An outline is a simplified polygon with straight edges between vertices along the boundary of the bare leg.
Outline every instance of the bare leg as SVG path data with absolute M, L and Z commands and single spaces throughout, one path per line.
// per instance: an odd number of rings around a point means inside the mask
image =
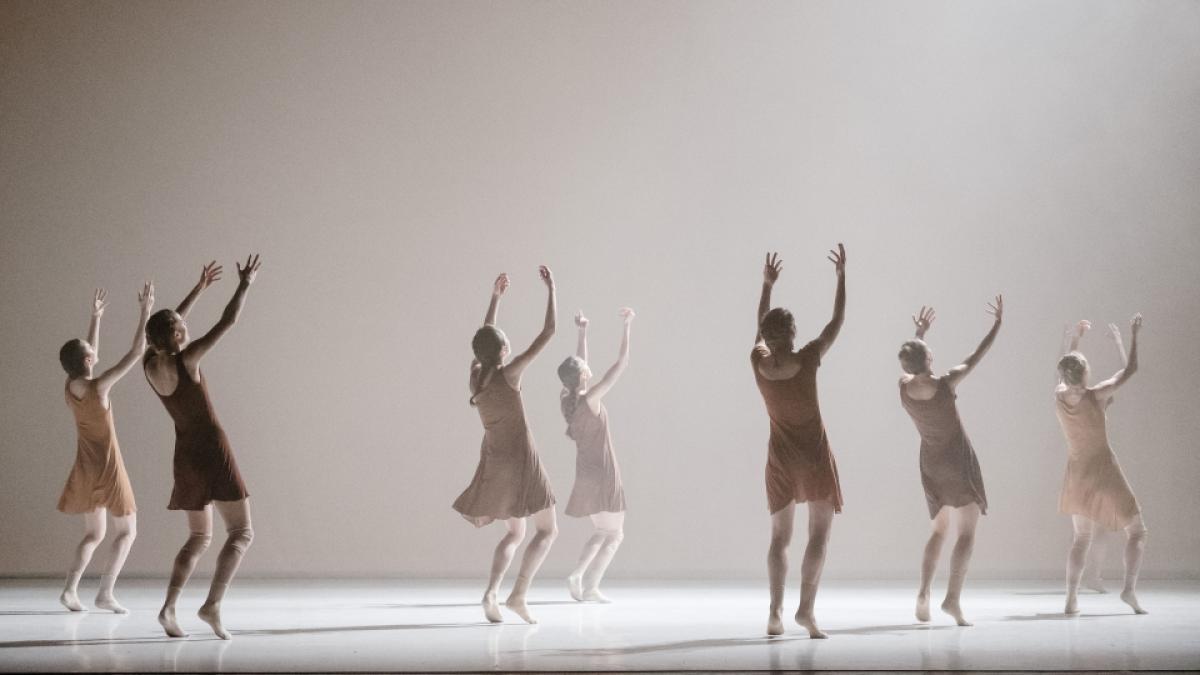
M 540 567 L 558 533 L 554 507 L 552 506 L 536 513 L 531 516 L 535 529 L 535 533 L 525 550 L 516 582 L 504 606 L 517 613 L 527 623 L 534 624 L 538 622 L 530 613 L 526 604 L 526 596 L 533 578 Z
M 809 537 L 801 567 L 801 601 L 794 620 L 808 631 L 811 639 L 823 639 L 829 637 L 818 628 L 814 613 L 815 601 L 825 559 L 834 513 L 834 508 L 831 502 L 825 501 L 808 502 L 809 520 Z
M 1102 576 L 1106 551 L 1104 530 L 1098 528 L 1094 534 L 1094 538 L 1084 570 L 1082 584 L 1089 589 L 1102 594 L 1107 592 L 1103 584 Z
M 208 623 L 216 635 L 223 640 L 231 640 L 231 635 L 224 629 L 221 621 L 220 608 L 224 595 L 253 539 L 253 532 L 248 497 L 237 501 L 215 501 L 216 509 L 224 521 L 227 531 L 227 539 L 218 555 L 214 574 L 207 599 L 198 612 L 199 618 Z
M 1144 551 L 1147 532 L 1143 517 L 1139 514 L 1133 522 L 1125 528 L 1127 536 L 1127 541 L 1124 555 L 1125 571 L 1124 587 L 1120 595 L 1121 600 L 1125 602 L 1133 609 L 1136 614 L 1148 614 L 1147 610 L 1143 609 L 1138 602 L 1136 595 L 1136 586 L 1141 563 Z
M 1064 611 L 1067 615 L 1079 613 L 1077 596 L 1078 588 L 1087 556 L 1097 525 L 1094 521 L 1082 516 L 1074 515 L 1072 519 L 1074 532 L 1072 545 L 1069 552 L 1066 577 L 1067 593 Z
M 955 509 L 957 516 L 957 538 L 951 557 L 951 571 L 946 595 L 940 609 L 954 618 L 958 626 L 969 626 L 973 625 L 964 618 L 960 602 L 961 594 L 973 549 L 976 528 L 980 514 L 979 505 L 974 503 Z
M 495 549 L 487 588 L 484 595 L 482 603 L 485 615 L 489 622 L 496 623 L 502 622 L 502 618 L 497 600 L 497 594 L 503 578 L 513 559 L 517 548 L 524 539 L 526 531 L 524 518 L 513 518 L 506 521 L 507 531 Z
M 106 508 L 100 507 L 92 511 L 84 514 L 85 534 L 75 550 L 71 565 L 66 578 L 64 589 L 60 595 L 59 602 L 72 611 L 86 611 L 87 609 L 78 599 L 78 584 L 97 547 L 105 536 L 105 524 Z
M 191 575 L 199 559 L 210 545 L 212 536 L 212 510 L 210 505 L 203 510 L 186 512 L 189 531 L 189 537 L 177 555 L 172 571 L 164 604 L 157 619 L 169 637 L 188 637 L 186 633 L 179 627 L 176 621 L 175 609 L 178 598 Z
M 921 579 L 915 614 L 919 622 L 927 622 L 931 620 L 929 605 L 929 599 L 932 583 L 948 527 L 950 507 L 943 506 L 932 520 L 930 536 L 925 546 L 921 569 Z
M 771 514 L 771 540 L 768 555 L 768 565 L 770 600 L 770 607 L 767 631 L 768 635 L 780 635 L 784 633 L 782 618 L 782 610 L 788 563 L 788 548 L 792 539 L 795 507 L 794 502 Z
M 624 512 L 602 512 L 591 516 L 601 535 L 605 537 L 603 543 L 588 569 L 583 580 L 583 597 L 584 601 L 607 603 L 612 601 L 600 592 L 599 585 L 606 571 L 623 539 L 623 532 Z
M 95 599 L 95 604 L 97 608 L 109 610 L 115 613 L 124 614 L 129 612 L 115 599 L 114 586 L 126 560 L 132 544 L 136 537 L 136 513 L 126 516 L 113 518 L 115 532 L 112 542 L 110 559 L 101 578 L 101 583 L 99 591 Z
M 604 544 L 607 537 L 596 520 L 596 515 L 591 518 L 595 531 L 585 544 L 582 550 L 576 566 L 567 579 L 569 593 L 574 600 L 583 602 L 583 576 L 594 558 Z

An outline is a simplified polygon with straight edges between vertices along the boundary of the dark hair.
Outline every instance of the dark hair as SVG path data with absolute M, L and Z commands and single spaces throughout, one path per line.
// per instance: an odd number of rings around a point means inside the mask
M 927 361 L 929 352 L 927 344 L 922 339 L 912 339 L 903 343 L 898 354 L 901 367 L 904 372 L 915 375 L 927 372 Z
M 501 365 L 502 351 L 507 341 L 506 337 L 501 330 L 493 326 L 485 325 L 477 330 L 472 340 L 472 349 L 476 360 L 480 363 L 481 367 L 476 380 L 476 389 L 470 400 L 470 405 L 474 406 L 476 397 L 488 383 L 495 371 Z
M 584 360 L 576 356 L 568 356 L 560 365 L 557 370 L 558 376 L 564 387 L 560 395 L 560 406 L 562 414 L 568 425 L 566 432 L 567 436 L 572 438 L 570 424 L 576 410 L 579 400 L 578 392 L 582 371 L 586 364 Z
M 1086 358 L 1080 352 L 1072 352 L 1063 356 L 1059 361 L 1057 365 L 1058 372 L 1063 381 L 1070 385 L 1077 385 L 1082 384 L 1088 366 Z
M 764 340 L 769 344 L 795 340 L 796 328 L 793 315 L 789 310 L 782 308 L 773 308 L 762 317 L 760 324 L 760 332 Z
M 145 332 L 148 343 L 157 350 L 164 350 L 168 348 L 172 330 L 172 323 L 175 311 L 170 309 L 161 309 L 150 316 L 146 323 Z
M 72 379 L 86 374 L 84 362 L 86 355 L 86 343 L 82 340 L 77 338 L 68 341 L 60 348 L 59 357 L 61 366 Z

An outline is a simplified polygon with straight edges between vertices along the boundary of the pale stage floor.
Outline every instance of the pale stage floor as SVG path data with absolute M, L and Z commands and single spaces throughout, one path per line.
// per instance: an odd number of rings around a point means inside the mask
M 11 671 L 479 671 L 798 670 L 1060 670 L 1200 669 L 1200 582 L 1145 582 L 1140 596 L 1150 615 L 1134 616 L 1114 593 L 1081 595 L 1082 615 L 1064 617 L 1062 591 L 1054 582 L 969 582 L 963 605 L 976 626 L 962 629 L 940 614 L 928 626 L 916 623 L 912 614 L 914 589 L 911 583 L 828 582 L 818 599 L 818 617 L 831 639 L 811 640 L 793 623 L 784 637 L 765 637 L 766 599 L 765 583 L 613 582 L 606 589 L 617 603 L 608 606 L 572 602 L 560 579 L 545 577 L 536 581 L 530 604 L 541 624 L 527 626 L 508 613 L 504 625 L 485 624 L 478 602 L 483 581 L 242 580 L 235 583 L 224 605 L 225 623 L 235 636 L 231 642 L 217 640 L 194 615 L 206 588 L 199 578 L 188 589 L 180 605 L 181 622 L 191 638 L 166 639 L 155 620 L 165 583 L 159 580 L 123 580 L 117 590 L 132 614 L 68 613 L 57 604 L 58 582 L 47 580 L 0 581 L 0 669 Z M 95 579 L 86 579 L 80 594 L 90 605 Z M 787 597 L 793 611 L 799 590 L 791 588 Z

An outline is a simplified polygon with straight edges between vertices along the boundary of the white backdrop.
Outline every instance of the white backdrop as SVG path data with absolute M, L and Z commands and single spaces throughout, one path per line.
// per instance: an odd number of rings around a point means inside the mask
M 915 578 L 928 521 L 917 469 L 918 436 L 897 401 L 895 353 L 921 303 L 939 308 L 930 340 L 942 368 L 969 352 L 989 327 L 984 301 L 1004 291 L 1008 319 L 993 350 L 960 390 L 961 411 L 980 458 L 992 509 L 981 525 L 973 569 L 977 577 L 1061 575 L 1070 522 L 1055 511 L 1066 451 L 1053 414 L 1054 367 L 1062 324 L 1085 316 L 1100 325 L 1145 312 L 1142 369 L 1110 410 L 1112 440 L 1152 529 L 1145 576 L 1196 576 L 1200 551 L 1196 401 L 1200 222 L 1200 3 L 1085 2 L 899 3 L 822 2 L 10 3 L 0 4 L 0 543 L 0 575 L 61 574 L 82 521 L 53 510 L 74 455 L 75 437 L 55 353 L 65 339 L 84 335 L 92 286 L 106 285 L 113 299 L 102 329 L 102 363 L 115 363 L 133 333 L 138 283 L 153 277 L 162 307 L 178 302 L 211 257 L 230 270 L 190 316 L 195 335 L 215 321 L 233 289 L 234 258 L 258 250 L 265 262 L 240 323 L 203 365 L 250 489 L 257 538 L 242 570 L 250 575 L 484 576 L 499 528 L 476 531 L 449 508 L 476 465 L 481 430 L 465 386 L 470 342 L 497 272 L 514 276 L 499 322 L 520 349 L 539 329 L 544 296 L 534 268 L 548 263 L 559 280 L 561 331 L 524 380 L 528 415 L 561 506 L 570 492 L 575 454 L 557 410 L 556 364 L 573 350 L 572 311 L 590 312 L 596 370 L 616 356 L 619 305 L 637 308 L 631 368 L 607 399 L 629 502 L 627 534 L 613 577 L 764 577 L 768 523 L 763 482 L 767 421 L 748 363 L 763 251 L 778 248 L 787 263 L 775 300 L 795 310 L 803 337 L 817 333 L 830 314 L 835 277 L 823 252 L 840 240 L 848 247 L 848 319 L 820 374 L 822 407 L 843 480 L 846 510 L 836 521 L 826 576 Z M 169 419 L 136 369 L 112 393 L 118 434 L 138 500 L 140 532 L 127 571 L 163 575 L 185 534 L 183 514 L 166 512 L 173 436 Z M 564 575 L 588 531 L 584 523 L 566 517 L 544 572 Z M 1116 369 L 1118 358 L 1098 329 L 1084 344 L 1099 376 Z

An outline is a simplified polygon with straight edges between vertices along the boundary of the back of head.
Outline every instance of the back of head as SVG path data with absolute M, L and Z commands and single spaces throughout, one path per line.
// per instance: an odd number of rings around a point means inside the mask
M 901 367 L 904 372 L 915 375 L 925 373 L 928 369 L 928 345 L 922 340 L 914 338 L 903 343 L 898 354 Z
M 1057 365 L 1057 369 L 1060 377 L 1067 385 L 1079 385 L 1083 384 L 1088 368 L 1088 364 L 1086 359 L 1080 352 L 1071 352 L 1061 357 Z
M 86 343 L 82 340 L 77 338 L 67 341 L 60 349 L 59 357 L 61 365 L 70 378 L 75 378 L 86 374 L 86 368 L 84 362 L 86 355 Z
M 168 309 L 160 309 L 152 314 L 147 321 L 145 329 L 146 338 L 151 347 L 157 350 L 162 351 L 169 349 L 172 330 L 172 321 L 174 314 L 174 310 Z
M 578 394 L 581 378 L 581 374 L 586 364 L 584 360 L 576 356 L 569 356 L 558 366 L 557 373 L 563 386 L 563 390 L 560 396 L 560 408 L 564 418 L 568 424 L 567 435 L 571 437 L 570 423 L 577 408 L 579 398 Z
M 773 308 L 764 315 L 760 323 L 760 332 L 764 340 L 769 344 L 782 344 L 794 342 L 796 333 L 796 328 L 793 315 L 789 310 L 782 308 Z
M 472 338 L 472 350 L 475 358 L 480 364 L 481 368 L 476 381 L 476 388 L 469 402 L 473 407 L 476 403 L 476 398 L 490 379 L 495 370 L 500 366 L 504 347 L 507 343 L 506 337 L 502 331 L 494 326 L 486 325 L 478 329 Z

